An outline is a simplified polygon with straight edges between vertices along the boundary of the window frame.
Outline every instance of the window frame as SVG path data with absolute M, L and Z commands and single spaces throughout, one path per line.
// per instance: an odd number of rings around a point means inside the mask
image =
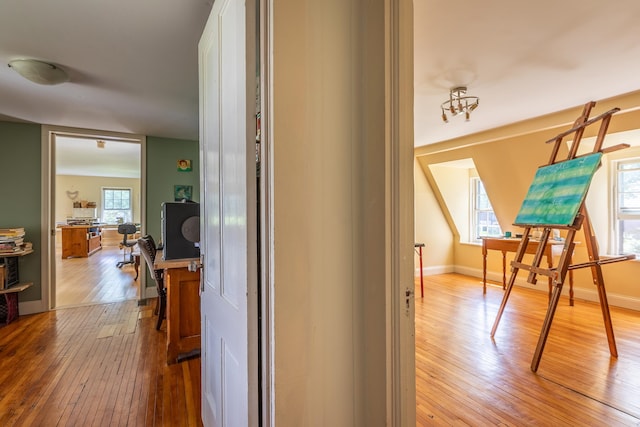
M 502 230 L 483 183 L 479 176 L 472 176 L 469 181 L 470 185 L 470 203 L 469 226 L 469 243 L 482 243 L 482 237 L 502 237 Z M 497 234 L 483 234 L 480 229 L 478 218 L 480 213 L 490 213 L 496 222 L 492 226 L 497 226 L 498 232 Z M 487 199 L 489 209 L 478 208 L 478 190 L 481 189 Z
M 611 243 L 611 248 L 614 255 L 618 255 L 634 253 L 640 254 L 640 251 L 636 252 L 624 250 L 623 230 L 620 225 L 624 221 L 633 220 L 640 221 L 640 205 L 635 209 L 627 209 L 626 211 L 620 206 L 621 194 L 623 194 L 621 180 L 622 165 L 629 164 L 637 164 L 637 167 L 633 169 L 623 169 L 627 171 L 634 170 L 640 172 L 640 156 L 634 156 L 611 160 L 612 181 L 613 183 L 611 197 L 611 225 L 612 233 L 610 237 Z M 635 191 L 640 196 L 640 191 Z M 630 190 L 625 193 L 631 193 Z
M 119 224 L 118 220 L 111 222 L 107 221 L 107 216 L 105 215 L 107 211 L 123 211 L 127 212 L 122 222 L 125 223 L 129 222 L 133 222 L 133 189 L 130 187 L 106 186 L 101 188 L 102 205 L 101 214 L 101 222 L 112 224 Z M 107 191 L 124 191 L 128 192 L 129 197 L 128 204 L 129 205 L 128 209 L 107 209 L 106 206 L 107 195 Z

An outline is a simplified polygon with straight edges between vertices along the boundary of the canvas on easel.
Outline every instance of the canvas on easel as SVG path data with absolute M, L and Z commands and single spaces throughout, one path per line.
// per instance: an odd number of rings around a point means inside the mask
M 572 226 L 586 195 L 593 176 L 600 164 L 602 153 L 595 153 L 587 156 L 561 162 L 541 167 L 537 170 L 536 174 L 513 225 L 543 227 Z
M 549 164 L 538 169 L 513 225 L 524 227 L 523 235 L 514 259 L 511 263 L 511 275 L 490 335 L 494 337 L 500 320 L 520 269 L 530 272 L 526 281 L 535 285 L 538 274 L 551 278 L 553 289 L 540 335 L 531 366 L 531 371 L 537 371 L 559 300 L 566 275 L 569 270 L 589 267 L 592 273 L 593 281 L 597 288 L 611 355 L 617 358 L 617 351 L 601 267 L 604 264 L 632 259 L 636 255 L 626 255 L 609 258 L 600 258 L 596 238 L 591 225 L 584 201 L 593 176 L 600 166 L 603 153 L 614 151 L 629 147 L 626 143 L 603 149 L 603 142 L 611 117 L 618 109 L 611 110 L 594 118 L 589 119 L 590 110 L 595 106 L 595 101 L 585 104 L 582 115 L 578 117 L 571 129 L 546 142 L 554 144 Z M 540 268 L 546 244 L 553 229 L 566 229 L 566 238 L 560 258 L 556 267 Z M 600 128 L 592 153 L 577 157 L 578 149 L 585 127 L 600 122 Z M 581 228 L 584 232 L 589 261 L 582 264 L 570 265 L 575 245 L 575 234 Z M 523 263 L 532 228 L 542 228 L 540 243 L 531 263 Z M 570 135 L 574 136 L 566 159 L 558 160 L 558 154 L 564 138 Z

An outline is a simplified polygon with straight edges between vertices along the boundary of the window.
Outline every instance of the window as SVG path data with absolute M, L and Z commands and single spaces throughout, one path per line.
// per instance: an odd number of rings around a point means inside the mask
M 494 236 L 501 236 L 502 232 L 482 182 L 478 177 L 471 177 L 471 204 L 470 227 L 470 241 L 475 242 L 481 242 L 481 237 Z
M 613 239 L 616 254 L 625 254 L 640 253 L 640 158 L 628 159 L 615 162 L 615 183 L 616 194 L 614 200 L 614 227 L 615 231 Z
M 102 222 L 110 224 L 117 224 L 127 222 L 132 222 L 132 216 L 131 189 L 119 188 L 106 188 L 102 188 L 103 198 Z

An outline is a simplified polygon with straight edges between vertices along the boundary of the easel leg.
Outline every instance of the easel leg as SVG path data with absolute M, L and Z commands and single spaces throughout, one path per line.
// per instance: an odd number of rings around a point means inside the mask
M 618 358 L 617 348 L 612 323 L 603 277 L 601 267 L 600 265 L 597 265 L 592 268 L 592 272 L 597 289 L 607 337 L 611 356 Z
M 549 303 L 546 316 L 542 328 L 533 358 L 531 366 L 531 371 L 536 372 L 539 366 L 540 361 L 557 307 L 561 296 L 563 286 L 568 270 L 572 253 L 573 253 L 575 245 L 574 240 L 576 232 L 574 229 L 568 231 L 562 254 L 558 263 L 556 275 L 553 276 L 553 284 L 554 288 Z
M 604 282 L 601 265 L 597 262 L 599 259 L 599 252 L 596 237 L 584 204 L 581 209 L 585 218 L 584 225 L 584 229 L 588 254 L 591 261 L 595 261 L 595 265 L 591 266 L 591 270 L 593 281 L 597 288 L 601 308 L 611 356 L 618 357 L 617 349 L 615 339 Z
M 509 297 L 517 276 L 519 268 L 512 264 L 510 279 L 504 291 L 503 298 L 491 331 L 491 337 L 494 337 L 502 315 L 506 306 Z M 515 263 L 520 263 L 524 257 L 529 239 L 529 234 L 532 227 L 526 227 L 524 230 L 523 237 L 516 252 L 514 260 Z M 506 267 L 503 261 L 503 268 Z M 505 255 L 503 251 L 503 258 Z M 504 284 L 504 277 L 503 282 Z
M 505 308 L 512 289 L 517 275 L 518 269 L 513 268 L 513 270 L 503 295 L 503 298 L 491 331 L 491 337 L 493 338 L 495 334 L 500 321 L 502 315 Z
M 531 366 L 531 371 L 536 372 L 537 371 L 550 329 L 560 297 L 562 290 L 562 281 L 561 283 L 556 284 L 550 300 L 547 312 L 533 358 Z

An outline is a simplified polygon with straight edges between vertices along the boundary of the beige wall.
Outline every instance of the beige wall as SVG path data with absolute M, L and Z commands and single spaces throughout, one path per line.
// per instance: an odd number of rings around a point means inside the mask
M 441 215 L 447 215 L 441 194 L 429 170 L 430 165 L 459 159 L 472 158 L 489 196 L 503 231 L 520 232 L 518 228 L 512 225 L 537 168 L 549 162 L 552 146 L 544 143 L 564 130 L 569 129 L 582 110 L 581 106 L 574 109 L 462 138 L 416 149 L 415 154 L 425 181 L 429 183 L 435 197 L 426 197 L 416 192 L 416 206 L 421 206 L 422 215 L 416 218 L 416 230 L 424 230 L 426 218 Z M 609 302 L 614 305 L 640 309 L 640 288 L 634 278 L 640 275 L 640 261 L 629 261 L 603 266 Z M 608 218 L 606 208 L 610 202 L 607 196 L 610 185 L 606 159 L 610 156 L 629 154 L 621 151 L 606 156 L 601 169 L 596 174 L 587 203 L 597 236 L 604 241 L 599 242 L 601 255 L 607 253 L 608 243 L 605 239 Z M 608 134 L 636 129 L 640 120 L 640 93 L 632 93 L 615 99 L 600 101 L 592 113 L 592 117 L 619 106 L 623 111 L 614 115 Z M 430 247 L 445 245 L 452 252 L 456 271 L 480 277 L 482 273 L 481 246 L 460 243 L 458 239 L 440 241 L 437 237 L 428 234 L 421 238 Z M 576 297 L 596 301 L 597 297 L 588 268 L 575 272 Z M 488 274 L 491 279 L 501 280 L 502 261 L 499 253 L 490 253 L 488 259 Z M 583 242 L 575 251 L 574 262 L 587 261 L 586 250 Z M 585 137 L 595 136 L 600 124 L 588 128 Z M 455 234 L 452 222 L 448 221 L 449 231 Z M 585 138 L 584 148 L 593 148 Z M 577 240 L 584 242 L 584 235 L 579 233 Z M 605 138 L 605 146 L 612 145 Z M 536 288 L 546 291 L 546 286 Z
M 286 426 L 391 426 L 390 357 L 388 351 L 391 324 L 388 304 L 397 299 L 389 296 L 390 210 L 388 189 L 391 148 L 387 144 L 388 60 L 385 54 L 388 29 L 385 20 L 390 1 L 333 0 L 327 1 L 286 0 L 273 3 L 274 31 L 273 62 L 273 219 L 275 383 L 275 424 Z M 407 252 L 403 259 L 409 284 L 411 280 L 413 229 L 413 200 L 410 196 L 400 232 L 406 234 Z M 414 386 L 406 386 L 404 404 L 410 406 L 413 420 L 403 425 L 415 425 Z M 407 137 L 402 152 L 410 166 L 412 160 L 412 138 Z M 401 106 L 410 118 L 406 133 L 412 132 L 412 102 Z M 408 167 L 400 173 L 410 185 L 412 169 Z M 409 18 L 407 29 L 411 39 L 411 22 Z M 403 82 L 408 84 L 414 80 L 410 75 Z M 405 346 L 413 351 L 413 340 Z M 398 2 L 411 8 L 411 2 Z
M 437 274 L 453 271 L 454 265 L 453 240 L 455 234 L 450 227 L 444 212 L 439 209 L 433 209 L 434 206 L 439 206 L 434 193 L 417 161 L 414 168 L 415 220 L 415 241 L 428 244 L 423 250 L 423 274 Z M 416 269 L 416 276 L 419 272 L 419 260 L 416 255 L 414 262 Z
M 55 185 L 55 223 L 65 222 L 67 217 L 72 216 L 73 200 L 68 197 L 67 191 L 73 192 L 78 191 L 77 201 L 83 200 L 96 202 L 98 218 L 101 215 L 102 201 L 101 191 L 102 187 L 112 187 L 133 188 L 133 217 L 134 222 L 140 222 L 140 179 L 84 176 L 57 175 Z

